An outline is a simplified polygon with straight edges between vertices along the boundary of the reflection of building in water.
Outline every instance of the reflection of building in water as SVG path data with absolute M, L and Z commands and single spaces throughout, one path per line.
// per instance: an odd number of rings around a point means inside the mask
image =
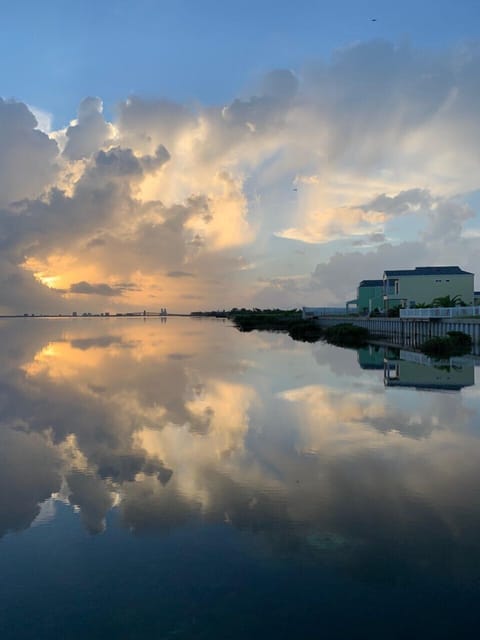
M 384 362 L 385 358 L 394 359 L 398 357 L 399 349 L 397 348 L 381 347 L 383 346 L 369 344 L 369 345 L 357 349 L 357 355 L 358 363 L 362 369 L 369 370 L 384 370 Z
M 384 385 L 390 387 L 412 387 L 427 390 L 447 390 L 456 391 L 475 384 L 474 364 L 466 359 L 454 358 L 440 362 L 434 362 L 429 358 L 421 354 L 401 350 L 398 358 L 385 357 L 384 364 Z
M 376 345 L 368 345 L 358 349 L 357 352 L 358 363 L 362 369 L 371 370 L 380 370 L 384 368 L 385 349 Z

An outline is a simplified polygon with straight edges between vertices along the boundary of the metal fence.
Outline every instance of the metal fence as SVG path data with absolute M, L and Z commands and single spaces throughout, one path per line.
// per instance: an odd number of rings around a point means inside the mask
M 480 317 L 480 306 L 476 306 L 464 307 L 459 306 L 455 307 L 449 307 L 445 308 L 441 307 L 411 309 L 400 309 L 400 318 L 409 319 L 422 318 L 426 319 L 433 318 L 437 318 Z

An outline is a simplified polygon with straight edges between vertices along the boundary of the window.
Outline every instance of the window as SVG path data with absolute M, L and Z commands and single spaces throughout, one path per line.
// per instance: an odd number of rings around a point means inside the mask
M 436 279 L 435 281 L 436 283 L 440 283 L 443 281 L 440 279 Z
M 394 289 L 395 295 L 398 295 L 399 293 L 399 282 L 400 281 L 396 280 L 394 282 Z

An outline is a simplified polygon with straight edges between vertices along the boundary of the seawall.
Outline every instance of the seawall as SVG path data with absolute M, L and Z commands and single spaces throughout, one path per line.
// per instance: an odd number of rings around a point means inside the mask
M 480 319 L 458 319 L 454 321 L 450 319 L 428 319 L 424 320 L 414 319 L 386 318 L 362 318 L 341 316 L 319 317 L 316 321 L 321 327 L 328 327 L 347 322 L 367 329 L 373 337 L 384 339 L 394 344 L 418 349 L 429 338 L 446 336 L 449 331 L 461 331 L 471 336 L 473 343 L 472 353 L 480 356 Z

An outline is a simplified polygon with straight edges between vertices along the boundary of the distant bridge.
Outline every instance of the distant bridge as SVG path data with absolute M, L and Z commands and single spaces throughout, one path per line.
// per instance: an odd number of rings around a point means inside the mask
M 145 311 L 134 312 L 118 313 L 115 315 L 128 316 L 132 316 L 151 317 L 166 316 L 168 315 L 167 310 L 166 308 L 162 308 L 159 312 L 157 311 L 149 311 L 143 310 Z

